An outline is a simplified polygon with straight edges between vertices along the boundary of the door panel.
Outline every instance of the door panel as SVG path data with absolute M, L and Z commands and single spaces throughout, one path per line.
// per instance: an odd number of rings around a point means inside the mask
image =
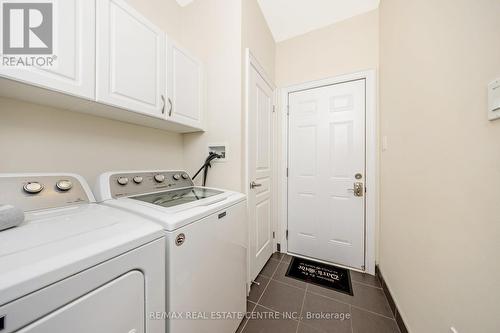
M 288 250 L 293 253 L 361 269 L 364 265 L 364 213 L 365 205 L 364 196 L 355 196 L 352 190 L 355 182 L 364 182 L 364 178 L 358 180 L 354 177 L 358 173 L 364 177 L 365 169 L 365 80 L 349 82 L 306 90 L 289 94 L 289 142 L 288 227 L 289 233 Z
M 165 34 L 122 0 L 99 0 L 97 8 L 97 101 L 158 117 L 163 118 L 165 110 L 166 60 Z
M 263 251 L 267 251 L 271 241 L 269 235 L 271 231 L 270 221 L 271 209 L 269 200 L 263 200 L 256 205 L 256 212 L 257 210 L 256 219 L 257 232 L 256 234 L 257 238 L 256 243 L 257 244 L 256 251 L 256 255 L 259 256 Z
M 95 96 L 95 0 L 66 0 L 54 2 L 54 31 L 53 52 L 55 56 L 54 67 L 14 67 L 0 66 L 0 75 L 30 84 L 93 100 Z
M 250 276 L 251 280 L 255 279 L 273 252 L 272 223 L 272 193 L 273 129 L 273 90 L 252 66 L 249 79 L 250 84 L 248 94 L 249 107 L 248 114 L 248 157 L 250 182 L 256 182 L 259 186 L 250 189 L 248 195 L 249 210 L 250 264 Z
M 297 173 L 302 181 L 306 181 L 306 183 L 302 185 L 307 186 L 307 177 L 312 177 L 316 174 L 317 140 L 317 129 L 316 125 L 305 125 L 301 126 L 298 126 L 296 130 L 296 154 L 301 157 L 296 162 Z

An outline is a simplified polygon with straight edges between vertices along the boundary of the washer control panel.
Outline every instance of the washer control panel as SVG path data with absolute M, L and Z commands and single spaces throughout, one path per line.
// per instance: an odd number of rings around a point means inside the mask
M 44 175 L 37 176 L 27 175 L 16 175 L 14 176 L 0 176 L 0 203 L 9 204 L 19 207 L 26 212 L 36 210 L 63 207 L 76 204 L 89 203 L 90 200 L 85 190 L 78 179 L 71 176 L 61 175 L 62 176 Z
M 111 195 L 114 198 L 126 197 L 161 191 L 189 187 L 195 186 L 190 176 L 185 171 L 152 171 L 150 172 L 126 173 L 119 173 L 111 175 L 109 179 Z
M 73 187 L 73 182 L 70 180 L 65 179 L 58 181 L 56 184 L 57 189 L 64 192 L 70 191 Z
M 129 182 L 129 178 L 127 177 L 120 177 L 117 179 L 117 183 L 120 185 L 126 186 Z
M 165 175 L 161 174 L 157 174 L 155 175 L 154 176 L 154 180 L 158 183 L 160 184 L 164 182 L 165 180 Z

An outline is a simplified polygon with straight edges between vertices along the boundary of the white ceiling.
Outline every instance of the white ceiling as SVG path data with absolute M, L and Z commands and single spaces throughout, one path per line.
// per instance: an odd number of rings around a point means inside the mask
M 380 0 L 257 0 L 265 17 L 276 43 L 329 25 L 334 23 L 378 8 Z

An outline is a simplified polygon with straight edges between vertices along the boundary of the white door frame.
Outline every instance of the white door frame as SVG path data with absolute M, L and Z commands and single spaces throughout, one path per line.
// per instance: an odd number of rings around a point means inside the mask
M 249 102 L 250 74 L 252 66 L 264 80 L 274 91 L 273 102 L 272 129 L 273 133 L 272 138 L 272 143 L 273 151 L 277 153 L 278 147 L 277 122 L 277 108 L 278 92 L 275 85 L 257 59 L 253 54 L 249 48 L 246 48 L 245 84 L 245 104 L 244 119 L 245 123 L 244 128 L 244 157 L 243 192 L 248 196 L 250 189 L 249 185 L 252 180 L 249 175 L 249 114 Z M 276 235 L 278 215 L 278 202 L 277 198 L 278 182 L 278 171 L 277 164 L 279 160 L 279 156 L 275 153 L 272 158 L 272 182 L 271 186 L 272 196 L 271 214 L 272 218 L 272 229 Z M 248 243 L 247 258 L 247 289 L 249 292 L 251 286 L 250 271 L 250 247 Z M 273 251 L 276 251 L 277 237 L 274 237 L 272 244 Z M 247 215 L 248 217 L 250 208 L 247 200 Z M 248 232 L 250 227 L 250 222 L 247 217 L 248 223 Z M 249 234 L 247 240 L 249 243 Z
M 365 272 L 374 275 L 375 273 L 376 243 L 379 215 L 378 211 L 379 189 L 379 178 L 378 129 L 377 94 L 376 75 L 375 69 L 364 71 L 286 87 L 280 89 L 281 101 L 280 113 L 281 119 L 281 144 L 279 158 L 278 178 L 280 194 L 278 221 L 279 225 L 277 236 L 281 247 L 281 252 L 288 252 L 286 234 L 288 219 L 288 176 L 287 178 L 289 133 L 287 109 L 288 95 L 293 92 L 362 79 L 366 79 L 366 157 L 366 179 L 365 184 L 366 188 L 365 215 Z

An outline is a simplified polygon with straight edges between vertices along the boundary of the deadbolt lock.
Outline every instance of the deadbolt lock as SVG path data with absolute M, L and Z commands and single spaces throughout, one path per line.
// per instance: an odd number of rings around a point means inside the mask
M 348 190 L 353 192 L 354 196 L 359 197 L 363 197 L 364 187 L 363 183 L 361 182 L 355 182 L 354 185 L 353 189 L 350 189 Z

